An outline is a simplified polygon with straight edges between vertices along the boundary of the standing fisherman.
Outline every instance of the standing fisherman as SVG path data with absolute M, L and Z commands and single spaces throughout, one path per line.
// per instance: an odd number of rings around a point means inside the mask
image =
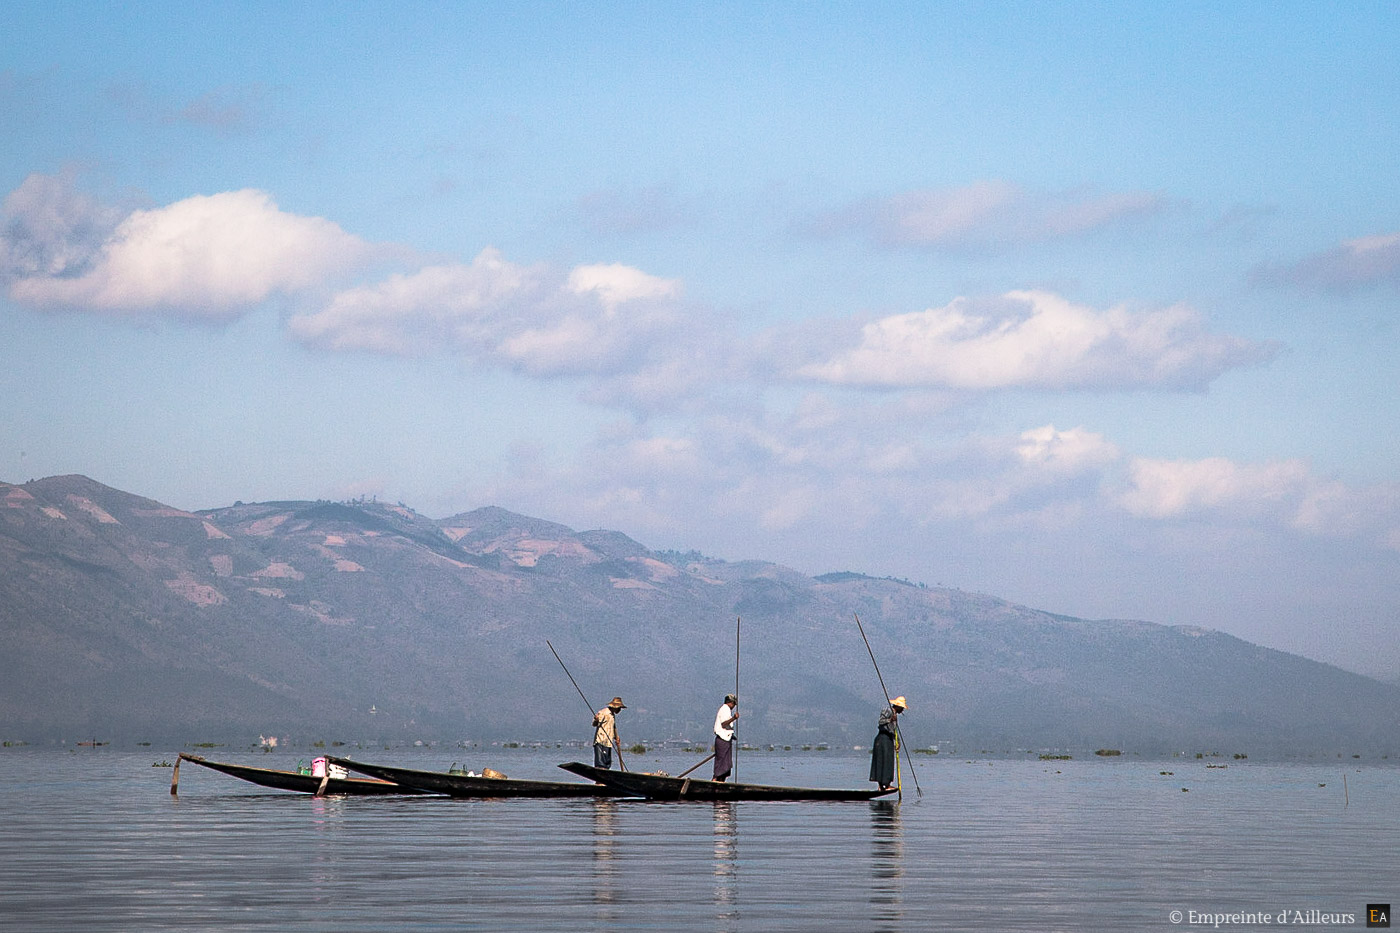
M 717 712 L 714 725 L 714 758 L 713 781 L 723 782 L 729 777 L 733 765 L 734 725 L 739 717 L 737 710 L 737 697 L 733 694 L 727 694 Z
M 592 720 L 595 731 L 594 741 L 595 767 L 606 769 L 611 769 L 613 747 L 618 747 L 620 757 L 621 752 L 616 730 L 615 717 L 625 706 L 621 698 L 615 696 L 607 706 L 597 712 Z
M 898 715 L 906 710 L 907 706 L 904 696 L 900 696 L 890 701 L 890 706 L 882 711 L 879 717 L 877 734 L 872 747 L 872 757 L 869 781 L 878 783 L 880 790 L 887 790 L 895 784 L 895 773 L 899 743 L 899 738 L 897 721 Z

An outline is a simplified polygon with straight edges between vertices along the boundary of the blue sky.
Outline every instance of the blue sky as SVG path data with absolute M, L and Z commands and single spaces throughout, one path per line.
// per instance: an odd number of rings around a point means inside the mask
M 974 589 L 1065 614 L 1203 625 L 1371 674 L 1400 675 L 1400 428 L 1397 328 L 1400 292 L 1400 11 L 1392 4 L 375 4 L 48 4 L 8 6 L 0 55 L 0 392 L 0 480 L 74 472 L 190 510 L 259 499 L 378 496 L 438 517 L 493 504 L 583 528 L 616 528 L 651 546 L 778 561 L 811 573 L 846 569 Z

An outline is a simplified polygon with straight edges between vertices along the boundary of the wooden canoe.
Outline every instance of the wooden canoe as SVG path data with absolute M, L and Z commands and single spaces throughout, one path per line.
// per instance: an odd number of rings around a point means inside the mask
M 332 757 L 327 759 L 350 770 L 424 792 L 471 798 L 534 797 L 620 797 L 623 793 L 600 783 L 558 782 L 475 776 L 388 766 Z
M 422 795 L 423 791 L 380 779 L 321 777 L 297 772 L 262 768 L 214 761 L 182 752 L 178 755 L 177 770 L 180 761 L 187 761 L 262 786 L 281 790 L 324 795 L 380 795 L 401 794 Z M 178 782 L 178 769 L 172 782 L 172 793 L 174 793 Z
M 571 762 L 558 765 L 563 769 L 609 786 L 627 795 L 657 800 L 733 801 L 738 800 L 810 801 L 846 801 L 869 800 L 895 793 L 895 790 L 814 788 L 724 782 L 608 770 L 577 762 Z

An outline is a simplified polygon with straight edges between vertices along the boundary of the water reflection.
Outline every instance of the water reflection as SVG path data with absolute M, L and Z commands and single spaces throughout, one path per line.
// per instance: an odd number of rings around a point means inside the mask
M 311 824 L 314 829 L 321 831 L 335 828 L 343 814 L 345 806 L 345 798 L 341 796 L 311 797 L 311 809 L 313 816 Z
M 737 929 L 739 916 L 738 887 L 738 858 L 737 854 L 738 836 L 736 805 L 732 802 L 715 802 L 713 806 L 714 825 L 713 832 L 713 900 L 717 930 L 730 931 Z
M 899 802 L 885 800 L 871 801 L 871 815 L 872 839 L 870 905 L 872 918 L 876 921 L 878 930 L 896 930 L 901 928 L 903 920 L 904 859 L 904 844 Z
M 599 905 L 608 906 L 615 904 L 618 899 L 618 877 L 620 870 L 616 848 L 618 830 L 616 826 L 616 805 L 607 799 L 596 798 L 591 800 L 593 825 L 593 872 L 590 885 L 594 902 Z M 607 913 L 599 917 L 609 917 Z

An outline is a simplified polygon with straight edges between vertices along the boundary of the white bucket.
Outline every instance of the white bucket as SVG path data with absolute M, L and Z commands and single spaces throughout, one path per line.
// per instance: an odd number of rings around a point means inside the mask
M 312 777 L 323 777 L 327 775 L 327 759 L 324 757 L 318 757 L 313 759 L 312 766 Z

